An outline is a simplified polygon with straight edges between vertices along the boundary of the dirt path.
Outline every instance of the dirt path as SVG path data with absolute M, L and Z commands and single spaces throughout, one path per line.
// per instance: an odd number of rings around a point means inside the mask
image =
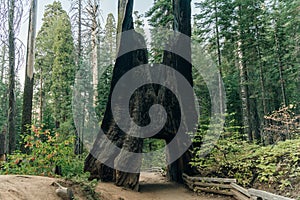
M 178 184 L 174 183 L 167 182 L 165 178 L 156 173 L 142 173 L 140 180 L 140 192 L 138 193 L 123 189 L 115 186 L 115 185 L 108 183 L 100 183 L 97 187 L 96 191 L 100 193 L 104 200 L 233 200 L 229 197 L 224 197 L 206 194 L 202 194 L 198 195 L 190 191 L 183 186 Z
M 190 191 L 183 186 L 175 183 L 167 182 L 165 178 L 156 173 L 142 173 L 140 181 L 141 186 L 139 193 L 120 188 L 111 183 L 99 183 L 95 191 L 102 195 L 101 200 L 231 200 L 231 198 L 204 194 L 198 195 Z M 56 181 L 61 181 L 69 186 L 68 183 L 58 179 L 45 177 L 33 176 L 16 176 L 9 175 L 5 176 L 0 176 L 0 200 L 61 200 L 58 196 L 57 198 L 55 191 L 57 187 L 52 186 L 52 183 Z M 88 199 L 79 186 L 70 183 L 75 196 L 75 199 L 82 200 Z

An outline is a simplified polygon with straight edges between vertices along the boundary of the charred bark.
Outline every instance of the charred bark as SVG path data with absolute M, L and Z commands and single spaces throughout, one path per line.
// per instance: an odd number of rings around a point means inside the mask
M 186 79 L 190 84 L 192 88 L 193 84 L 192 72 L 191 55 L 191 43 L 189 39 L 186 39 L 191 37 L 191 0 L 173 0 L 174 24 L 173 28 L 175 32 L 179 32 L 189 37 L 183 38 L 183 35 L 175 36 L 174 41 L 171 45 L 171 49 L 175 50 L 172 52 L 177 52 L 176 49 L 180 49 L 183 46 L 185 47 L 184 52 L 187 54 L 184 56 L 189 58 L 187 61 L 178 55 L 168 52 L 164 52 L 163 64 L 171 67 L 181 73 Z M 190 151 L 191 147 L 181 157 L 167 167 L 167 176 L 171 181 L 182 182 L 182 173 L 193 174 L 197 171 L 188 163 L 191 161 L 192 155 Z M 171 119 L 172 123 L 166 125 L 168 130 L 169 135 L 175 135 L 177 131 L 175 128 L 179 126 L 180 120 L 185 123 L 185 119 L 181 120 L 181 118 L 185 118 L 186 116 L 180 114 L 180 108 L 176 103 L 175 97 L 170 95 L 167 91 L 160 98 L 164 101 L 168 101 L 166 103 L 173 114 L 167 119 Z M 194 103 L 188 110 L 190 115 L 196 115 L 195 110 Z M 181 148 L 183 142 L 177 140 L 178 148 Z M 167 152 L 167 159 L 173 152 Z M 168 144 L 170 138 L 165 138 Z M 182 45 L 183 41 L 184 45 Z
M 140 65 L 147 64 L 148 60 L 145 40 L 142 35 L 133 31 L 124 38 L 120 37 L 117 41 L 117 45 L 119 54 L 114 68 L 109 97 L 101 128 L 105 135 L 115 146 L 120 148 L 116 150 L 109 149 L 107 142 L 99 135 L 96 140 L 92 149 L 85 161 L 85 171 L 91 172 L 91 178 L 96 178 L 105 181 L 114 181 L 116 185 L 121 186 L 135 190 L 139 189 L 139 171 L 141 164 L 141 158 L 132 160 L 130 156 L 126 151 L 137 153 L 142 153 L 143 139 L 134 137 L 123 132 L 119 127 L 115 120 L 111 108 L 112 93 L 120 79 L 130 70 Z M 130 115 L 133 120 L 132 122 L 128 119 L 123 119 L 129 122 L 128 126 L 131 128 L 130 123 L 135 123 L 142 127 L 150 124 L 149 110 L 153 104 L 160 104 L 165 108 L 167 115 L 167 121 L 163 129 L 152 138 L 167 140 L 167 144 L 174 140 L 181 122 L 185 123 L 185 116 L 181 114 L 179 99 L 168 89 L 159 85 L 153 84 L 148 84 L 136 90 L 130 99 L 129 106 Z M 193 85 L 192 76 L 191 53 L 191 48 L 190 39 L 182 38 L 182 36 L 175 34 L 170 49 L 175 48 L 175 52 L 182 47 L 182 40 L 187 48 L 183 51 L 189 59 L 187 60 L 169 51 L 165 51 L 163 64 L 168 66 L 176 70 L 182 74 L 192 87 Z M 175 18 L 174 25 L 174 30 L 191 37 L 191 13 L 190 0 L 174 0 L 174 7 Z M 181 182 L 183 172 L 190 174 L 194 171 L 189 164 L 191 157 L 190 151 L 188 151 L 167 168 L 170 180 Z M 118 33 L 133 29 L 132 8 L 133 10 L 133 0 L 119 0 L 119 16 Z M 117 165 L 128 166 L 137 169 L 135 174 L 112 169 L 111 166 L 119 166 Z M 137 77 L 151 81 L 150 75 L 146 71 L 139 74 L 132 74 L 132 79 Z M 184 141 L 175 140 L 176 151 L 179 151 L 184 145 Z M 164 79 L 173 80 L 174 74 L 168 74 L 162 71 L 161 75 Z M 169 149 L 167 156 L 171 161 L 174 157 L 174 149 Z M 187 110 L 191 115 L 195 115 L 195 108 L 193 103 Z M 122 55 L 119 52 L 125 52 L 129 44 L 132 49 L 138 49 Z M 127 85 L 121 84 L 122 89 L 126 91 Z M 102 161 L 104 157 L 106 160 L 105 165 Z M 175 82 L 174 88 L 178 87 Z M 140 49 L 141 45 L 144 49 Z
M 114 119 L 111 108 L 111 103 L 112 93 L 117 83 L 123 75 L 134 67 L 147 63 L 147 50 L 137 50 L 126 54 L 118 58 L 117 58 L 114 70 L 109 98 L 101 128 L 106 135 L 110 140 L 113 143 L 118 147 L 127 150 L 131 152 L 140 153 L 142 152 L 142 148 L 143 140 L 126 135 L 117 125 Z M 122 154 L 122 151 L 111 152 L 111 149 L 106 149 L 107 147 L 98 136 L 91 153 L 87 158 L 85 164 L 85 171 L 89 171 L 91 173 L 91 177 L 100 179 L 104 181 L 115 181 L 117 185 L 126 187 L 131 189 L 138 190 L 138 185 L 139 173 L 127 173 L 119 171 L 114 174 L 114 170 L 100 162 L 97 158 L 105 156 L 109 154 L 109 159 L 110 166 L 118 165 L 121 161 L 123 166 L 125 162 L 132 162 L 126 158 L 126 154 Z M 148 120 L 141 114 L 141 109 L 144 110 L 143 100 L 146 89 L 135 93 L 129 104 L 132 117 L 139 124 L 145 124 L 144 120 Z M 143 38 L 140 34 L 133 32 L 132 41 L 125 41 L 131 44 L 136 44 L 140 42 L 144 42 Z M 121 40 L 121 48 L 123 43 Z
M 139 49 L 118 57 L 115 64 L 111 85 L 109 97 L 101 128 L 104 133 L 113 144 L 121 149 L 137 153 L 141 153 L 142 151 L 143 140 L 126 134 L 119 128 L 114 119 L 111 108 L 111 103 L 112 93 L 116 85 L 124 74 L 133 68 L 140 65 L 148 63 L 148 53 L 146 49 Z M 114 170 L 108 166 L 125 165 L 138 165 L 134 167 L 140 168 L 141 162 L 133 163 L 121 150 L 113 151 L 107 147 L 107 146 L 99 136 L 95 142 L 92 150 L 86 159 L 85 164 L 85 171 L 89 171 L 91 174 L 91 178 L 101 179 L 103 181 L 114 181 L 119 186 L 121 186 L 135 190 L 138 190 L 139 173 L 128 173 Z M 136 124 L 145 124 L 146 118 L 141 114 L 143 110 L 147 109 L 143 101 L 146 89 L 139 90 L 134 94 L 129 103 L 132 118 L 135 119 Z M 125 31 L 133 29 L 132 8 L 133 10 L 133 0 L 123 1 L 119 2 L 119 12 L 123 8 L 124 12 L 121 16 L 122 29 L 119 32 Z M 119 52 L 122 52 L 124 47 L 125 49 L 127 44 L 141 46 L 146 47 L 145 41 L 142 35 L 132 31 L 127 39 L 120 38 L 119 48 Z M 108 158 L 106 165 L 97 158 L 104 158 L 102 157 Z M 143 75 L 138 75 L 142 78 Z M 126 91 L 126 84 L 124 88 Z

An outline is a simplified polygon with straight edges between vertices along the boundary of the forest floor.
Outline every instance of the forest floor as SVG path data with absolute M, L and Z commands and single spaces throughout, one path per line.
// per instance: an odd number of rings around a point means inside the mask
M 197 194 L 189 190 L 185 186 L 174 183 L 168 182 L 165 177 L 162 176 L 158 173 L 149 173 L 143 172 L 145 173 L 141 173 L 140 182 L 140 192 L 135 192 L 118 187 L 113 184 L 109 183 L 100 183 L 96 188 L 96 192 L 100 193 L 103 200 L 164 200 L 175 200 L 173 199 L 180 200 L 233 200 L 229 197 L 219 196 L 208 194 Z
M 100 194 L 100 200 L 139 200 L 141 199 L 146 200 L 174 200 L 172 199 L 181 200 L 232 200 L 228 197 L 218 196 L 207 194 L 196 194 L 190 191 L 183 186 L 178 184 L 169 182 L 159 174 L 155 173 L 142 173 L 140 181 L 140 191 L 139 193 L 131 191 L 118 187 L 111 183 L 99 183 L 95 191 Z M 5 176 L 0 176 L 0 200 L 62 200 L 56 195 L 55 190 L 58 188 L 52 184 L 57 181 L 64 186 L 71 187 L 74 193 L 75 199 L 80 200 L 92 199 L 82 188 L 79 184 L 74 184 L 53 178 L 34 176 L 30 176 L 9 175 Z

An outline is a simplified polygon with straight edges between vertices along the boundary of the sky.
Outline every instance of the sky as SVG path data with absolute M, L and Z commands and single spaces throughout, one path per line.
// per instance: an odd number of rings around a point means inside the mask
M 118 0 L 100 0 L 100 7 L 103 21 L 101 22 L 104 24 L 109 13 L 113 13 L 116 19 L 117 17 L 117 4 Z M 28 12 L 29 8 L 28 6 L 24 8 L 24 17 L 23 17 L 21 26 L 20 33 L 18 37 L 24 44 L 26 48 L 27 42 L 28 20 Z M 38 32 L 42 25 L 42 20 L 46 5 L 51 4 L 55 1 L 53 0 L 38 0 L 37 17 L 37 32 Z M 139 13 L 143 14 L 148 10 L 150 9 L 153 4 L 154 0 L 135 0 L 134 3 L 134 11 L 139 11 Z M 22 85 L 24 84 L 25 72 L 25 61 L 22 67 L 21 65 L 20 71 L 19 69 L 18 75 L 20 79 Z M 71 5 L 70 0 L 60 0 L 61 4 L 62 2 L 63 9 L 68 12 L 69 14 Z M 194 4 L 193 2 L 192 5 Z M 194 7 L 193 5 L 192 8 Z

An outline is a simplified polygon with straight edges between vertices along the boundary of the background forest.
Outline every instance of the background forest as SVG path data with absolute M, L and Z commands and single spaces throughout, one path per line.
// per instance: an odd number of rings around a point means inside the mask
M 300 0 L 196 0 L 191 3 L 194 7 L 192 37 L 214 61 L 219 70 L 225 89 L 226 103 L 226 117 L 225 126 L 220 139 L 211 153 L 205 158 L 199 157 L 201 140 L 208 130 L 211 112 L 211 102 L 210 95 L 203 77 L 194 70 L 194 86 L 199 102 L 201 112 L 198 131 L 195 143 L 193 164 L 203 176 L 234 177 L 244 186 L 266 187 L 289 196 L 297 195 L 294 190 L 300 183 L 300 30 Z M 59 165 L 59 174 L 68 177 L 77 177 L 83 175 L 83 163 L 87 153 L 78 138 L 86 134 L 87 129 L 75 129 L 75 123 L 84 123 L 89 120 L 85 111 L 94 106 L 100 123 L 105 111 L 116 54 L 117 17 L 112 14 L 101 16 L 101 2 L 94 0 L 72 0 L 70 11 L 65 11 L 58 0 L 46 6 L 41 29 L 36 32 L 34 55 L 30 56 L 30 41 L 35 32 L 36 13 L 35 0 L 29 2 L 18 0 L 0 1 L 0 18 L 3 22 L 0 26 L 0 133 L 6 137 L 5 152 L 9 154 L 8 161 L 0 168 L 0 174 L 31 174 L 53 176 L 57 171 L 52 168 Z M 154 0 L 153 6 L 145 13 L 135 12 L 135 29 L 147 36 L 143 28 L 149 26 L 150 32 L 148 43 L 150 50 L 149 57 L 152 63 L 161 63 L 163 55 L 158 42 L 168 37 L 157 30 L 161 27 L 172 30 L 173 16 L 169 13 L 172 9 L 172 2 L 168 0 Z M 86 83 L 84 93 L 88 100 L 83 106 L 81 122 L 73 120 L 72 101 L 75 81 L 81 76 L 91 78 Z M 26 50 L 19 39 L 21 18 L 29 11 L 29 33 Z M 144 141 L 144 152 L 152 151 L 165 145 L 163 141 L 148 139 Z M 143 163 L 144 167 L 164 167 L 164 155 Z M 25 83 L 21 83 L 17 73 L 21 67 L 26 67 Z M 25 10 L 30 5 L 30 11 Z

